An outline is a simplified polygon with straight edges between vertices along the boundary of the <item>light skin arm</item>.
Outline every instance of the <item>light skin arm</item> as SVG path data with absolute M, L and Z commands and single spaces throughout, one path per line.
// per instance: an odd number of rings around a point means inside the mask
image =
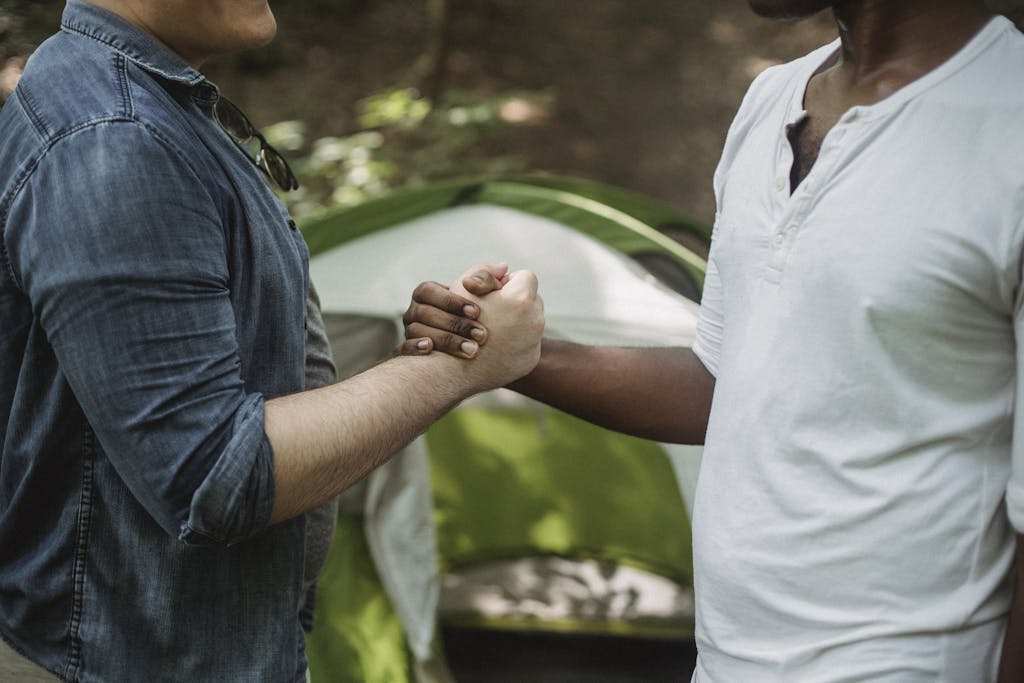
M 267 401 L 265 405 L 265 430 L 273 451 L 275 494 L 271 523 L 280 522 L 308 511 L 348 488 L 417 436 L 455 404 L 474 393 L 501 386 L 529 372 L 539 360 L 539 344 L 543 328 L 542 303 L 536 294 L 537 284 L 533 275 L 522 271 L 512 275 L 508 285 L 492 295 L 473 301 L 480 311 L 480 320 L 489 330 L 489 345 L 477 353 L 473 364 L 442 354 L 396 357 L 346 381 L 337 384 Z
M 689 348 L 631 348 L 587 346 L 545 338 L 539 365 L 529 375 L 508 387 L 530 397 L 604 427 L 641 437 L 676 443 L 703 443 L 715 382 L 714 378 Z M 485 326 L 466 314 L 465 308 L 472 298 L 501 287 L 499 268 L 486 267 L 471 272 L 450 288 L 436 283 L 423 283 L 417 288 L 404 318 L 407 340 L 401 350 L 407 354 L 422 354 L 434 349 L 463 357 L 462 344 L 468 340 L 471 330 Z
M 1024 535 L 1016 534 L 1016 553 L 1014 594 L 1009 615 L 1002 651 L 999 670 L 998 683 L 1018 683 L 1024 680 Z

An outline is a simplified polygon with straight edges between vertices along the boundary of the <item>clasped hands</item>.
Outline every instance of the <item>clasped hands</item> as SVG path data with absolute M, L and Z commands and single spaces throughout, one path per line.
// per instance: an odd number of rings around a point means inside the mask
M 543 302 L 537 291 L 537 278 L 532 272 L 522 270 L 509 273 L 507 265 L 478 264 L 469 269 L 449 286 L 434 282 L 423 282 L 414 289 L 411 302 L 403 317 L 406 339 L 398 351 L 404 355 L 426 355 L 436 350 L 458 358 L 468 359 L 487 367 L 490 385 L 501 386 L 520 378 L 533 370 L 540 358 L 540 343 L 544 328 Z

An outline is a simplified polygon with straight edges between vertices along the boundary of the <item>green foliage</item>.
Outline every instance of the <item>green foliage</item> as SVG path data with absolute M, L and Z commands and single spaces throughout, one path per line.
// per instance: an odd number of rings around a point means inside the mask
M 358 103 L 358 129 L 344 136 L 332 136 L 309 140 L 305 124 L 300 121 L 286 121 L 269 126 L 263 131 L 270 142 L 287 156 L 300 182 L 301 189 L 281 196 L 297 219 L 323 208 L 356 204 L 398 187 L 422 185 L 426 182 L 465 175 L 484 177 L 525 170 L 525 161 L 513 152 L 493 152 L 513 126 L 531 122 L 530 117 L 544 117 L 553 99 L 544 93 L 503 93 L 490 95 L 459 91 L 449 93 L 435 106 L 413 89 L 394 88 L 369 96 Z
M 26 0 L 0 0 L 0 61 L 13 56 L 27 56 L 45 38 L 57 32 L 64 2 L 56 0 L 41 0 L 30 2 Z

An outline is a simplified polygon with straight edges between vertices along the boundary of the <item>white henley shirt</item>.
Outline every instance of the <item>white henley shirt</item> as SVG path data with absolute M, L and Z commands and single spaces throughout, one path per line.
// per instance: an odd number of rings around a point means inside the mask
M 1024 38 L 1006 18 L 996 17 L 950 60 L 877 104 L 849 109 L 825 138 L 813 169 L 791 195 L 789 173 L 793 158 L 785 127 L 801 119 L 806 81 L 839 46 L 836 41 L 797 61 L 767 70 L 754 81 L 730 129 L 714 184 L 718 208 L 695 350 L 717 381 L 693 516 L 698 662 L 694 680 L 701 683 L 922 682 L 980 683 L 994 679 L 1009 601 L 1014 529 L 1024 530 L 1024 403 L 1014 392 L 1024 333 L 1021 285 L 1024 244 Z

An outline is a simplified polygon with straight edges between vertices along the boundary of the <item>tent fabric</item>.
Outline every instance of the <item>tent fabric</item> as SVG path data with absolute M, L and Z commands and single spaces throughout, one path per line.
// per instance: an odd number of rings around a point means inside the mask
M 395 681 L 412 681 L 412 664 L 406 648 L 403 627 L 380 580 L 364 534 L 362 516 L 342 515 L 339 520 L 327 562 L 320 578 L 314 627 L 306 640 L 312 681 Z
M 688 525 L 679 516 L 685 505 L 671 467 L 660 444 L 610 432 L 568 415 L 532 403 L 519 408 L 494 409 L 466 406 L 449 414 L 428 431 L 441 569 L 445 571 L 494 559 L 535 555 L 623 560 L 689 587 L 692 583 L 691 541 Z M 521 463 L 544 463 L 544 467 L 523 467 Z
M 631 564 L 682 586 L 684 598 L 690 583 L 688 509 L 699 460 L 699 449 L 658 445 L 607 432 L 501 389 L 467 401 L 342 499 L 344 522 L 320 584 L 316 626 L 308 646 L 314 681 L 442 681 L 447 679 L 439 649 L 435 617 L 441 600 L 439 572 L 471 572 L 488 561 L 520 554 Z M 311 253 L 310 273 L 318 289 L 337 362 L 351 374 L 386 356 L 401 335 L 401 318 L 415 284 L 425 280 L 451 281 L 473 263 L 502 261 L 537 272 L 545 302 L 548 335 L 593 344 L 687 346 L 693 341 L 698 306 L 666 286 L 628 257 L 651 253 L 672 261 L 699 291 L 705 263 L 699 256 L 657 232 L 649 222 L 673 224 L 672 212 L 633 194 L 580 181 L 550 178 L 438 184 L 323 215 L 303 227 Z M 408 649 L 391 648 L 392 669 L 352 673 L 336 655 L 353 646 L 345 629 L 374 631 L 383 639 L 394 639 L 396 620 Z M 348 593 L 361 591 L 386 593 L 392 612 L 374 611 Z M 627 611 L 605 611 L 608 632 L 622 632 Z M 353 518 L 363 527 L 365 544 L 353 542 Z M 703 240 L 703 230 L 675 220 Z M 640 625 L 651 634 L 664 623 Z M 582 628 L 571 619 L 559 622 L 566 628 Z M 334 647 L 336 638 L 351 644 Z
M 676 215 L 674 219 L 668 209 L 650 200 L 619 189 L 578 180 L 542 177 L 512 181 L 465 182 L 458 181 L 405 190 L 340 212 L 332 210 L 312 219 L 302 227 L 311 253 L 320 253 L 377 231 L 448 208 L 478 204 L 492 206 L 503 206 L 546 218 L 567 225 L 624 254 L 653 253 L 663 254 L 678 261 L 698 283 L 703 283 L 706 260 L 664 235 L 644 219 L 655 220 L 659 226 L 682 228 L 706 243 L 711 233 Z
M 400 318 L 408 304 L 410 293 L 419 282 L 429 280 L 452 281 L 473 263 L 507 261 L 513 269 L 528 268 L 537 274 L 545 304 L 546 334 L 593 344 L 628 344 L 689 346 L 693 341 L 698 306 L 662 285 L 636 263 L 602 243 L 549 218 L 502 206 L 475 205 L 447 208 L 365 236 L 316 255 L 309 267 L 320 294 L 323 311 Z M 371 283 L 369 287 L 359 287 L 357 283 Z

